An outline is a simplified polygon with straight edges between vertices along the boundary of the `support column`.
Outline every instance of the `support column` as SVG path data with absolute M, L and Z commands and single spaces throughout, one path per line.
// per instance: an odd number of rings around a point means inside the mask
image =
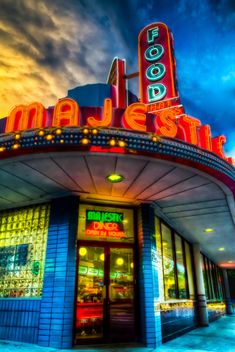
M 225 292 L 225 298 L 226 310 L 226 314 L 233 314 L 232 305 L 230 294 L 229 284 L 228 279 L 227 271 L 228 270 L 224 269 L 221 271 L 223 272 L 223 276 Z
M 48 346 L 58 348 L 71 348 L 73 343 L 73 329 L 76 269 L 76 245 L 78 218 L 78 197 L 66 197 L 52 201 L 51 206 L 46 255 L 44 275 L 44 283 L 41 304 L 39 327 L 38 344 L 42 346 Z
M 202 264 L 200 249 L 200 245 L 197 243 L 193 245 L 194 263 L 196 279 L 197 293 L 197 307 L 198 325 L 203 327 L 204 326 L 208 326 L 209 324 L 207 307 L 205 289 L 203 277 Z
M 161 319 L 159 305 L 159 295 L 157 261 L 157 256 L 155 232 L 155 228 L 154 209 L 148 204 L 142 204 L 139 209 L 138 218 L 138 234 L 139 256 L 139 273 L 140 295 L 140 318 L 141 326 L 142 342 L 148 347 L 155 348 L 162 343 L 161 326 Z

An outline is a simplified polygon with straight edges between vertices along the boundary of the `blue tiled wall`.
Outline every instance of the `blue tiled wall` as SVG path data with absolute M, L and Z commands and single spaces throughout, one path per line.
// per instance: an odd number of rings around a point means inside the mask
M 0 299 L 0 339 L 4 339 L 32 343 L 37 343 L 38 339 L 38 335 L 39 317 L 41 301 L 40 299 Z
M 220 304 L 223 302 L 210 302 L 208 305 L 208 314 L 209 322 L 215 321 L 216 320 L 222 316 L 226 314 L 226 308 L 223 308 Z
M 190 330 L 194 329 L 196 327 L 195 306 L 189 307 L 184 307 L 184 305 L 180 306 L 180 302 L 179 304 L 173 304 L 170 308 L 168 304 L 168 309 L 161 312 L 162 335 L 164 342 L 174 338 L 185 333 Z
M 154 264 L 156 251 L 156 243 L 154 235 L 155 234 L 154 211 L 152 207 L 148 204 L 142 204 L 139 210 L 138 218 L 139 264 L 140 271 L 139 269 L 140 304 L 140 314 L 142 342 L 149 347 L 155 347 L 160 344 L 162 340 L 161 336 L 160 313 L 154 309 L 155 303 L 159 296 L 157 269 Z
M 43 346 L 48 346 L 60 348 L 70 348 L 73 343 L 73 328 L 75 288 L 76 268 L 76 240 L 78 216 L 78 198 L 72 197 L 68 197 L 53 201 L 51 205 L 51 212 L 49 226 L 48 239 L 45 268 L 43 294 L 42 298 L 39 325 L 39 332 L 38 343 Z

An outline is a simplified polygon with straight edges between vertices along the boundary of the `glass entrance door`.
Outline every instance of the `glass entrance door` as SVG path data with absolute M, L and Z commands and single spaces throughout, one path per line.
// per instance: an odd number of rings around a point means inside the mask
M 134 303 L 134 271 L 133 248 L 122 248 L 112 247 L 106 244 L 103 246 L 96 246 L 89 243 L 78 246 L 78 281 L 77 288 L 75 336 L 77 343 L 88 339 L 91 340 L 98 339 L 106 341 L 133 341 L 135 338 Z

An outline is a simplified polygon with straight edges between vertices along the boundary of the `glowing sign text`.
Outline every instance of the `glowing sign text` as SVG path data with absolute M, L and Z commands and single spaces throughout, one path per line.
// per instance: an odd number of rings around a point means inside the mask
M 168 28 L 164 23 L 154 23 L 141 30 L 139 37 L 139 62 L 140 84 L 140 92 L 141 102 L 148 104 L 154 103 L 164 99 L 169 99 L 177 96 L 175 85 L 175 65 L 172 52 L 173 48 L 172 38 Z
M 123 109 L 112 109 L 112 99 L 105 99 L 103 108 L 89 108 L 89 111 L 94 111 L 94 116 L 87 115 L 85 110 L 82 115 L 78 103 L 72 99 L 66 98 L 58 101 L 53 110 L 46 110 L 41 103 L 34 103 L 27 106 L 21 105 L 14 108 L 7 119 L 6 124 L 5 132 L 8 133 L 20 131 L 30 128 L 42 128 L 52 126 L 56 127 L 69 126 L 115 127 L 136 131 L 153 133 L 165 137 L 175 138 L 190 143 L 214 153 L 233 164 L 232 158 L 225 156 L 223 149 L 226 140 L 226 136 L 219 136 L 212 138 L 209 125 L 202 125 L 199 120 L 184 113 L 184 109 L 182 105 L 176 105 L 172 106 L 171 103 L 165 105 L 170 107 L 157 110 L 153 107 L 154 111 L 149 110 L 149 105 L 142 103 L 134 103 L 130 105 L 123 112 Z

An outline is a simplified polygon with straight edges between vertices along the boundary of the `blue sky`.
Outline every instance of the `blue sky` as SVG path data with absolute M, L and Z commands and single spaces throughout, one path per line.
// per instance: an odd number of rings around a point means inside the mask
M 182 0 L 151 0 L 147 1 L 137 0 L 42 0 L 0 0 L 1 7 L 0 16 L 0 117 L 6 116 L 14 105 L 36 101 L 42 102 L 45 106 L 54 105 L 57 99 L 66 95 L 68 89 L 87 83 L 105 82 L 112 59 L 116 56 L 127 59 L 127 71 L 130 73 L 138 71 L 137 54 L 137 38 L 141 29 L 152 22 L 164 22 L 170 27 L 174 35 L 180 96 L 186 112 L 211 125 L 213 136 L 224 133 L 227 137 L 226 150 L 228 154 L 235 156 L 235 17 L 235 0 L 206 0 L 202 1 Z M 136 93 L 137 81 L 133 80 L 131 87 Z

